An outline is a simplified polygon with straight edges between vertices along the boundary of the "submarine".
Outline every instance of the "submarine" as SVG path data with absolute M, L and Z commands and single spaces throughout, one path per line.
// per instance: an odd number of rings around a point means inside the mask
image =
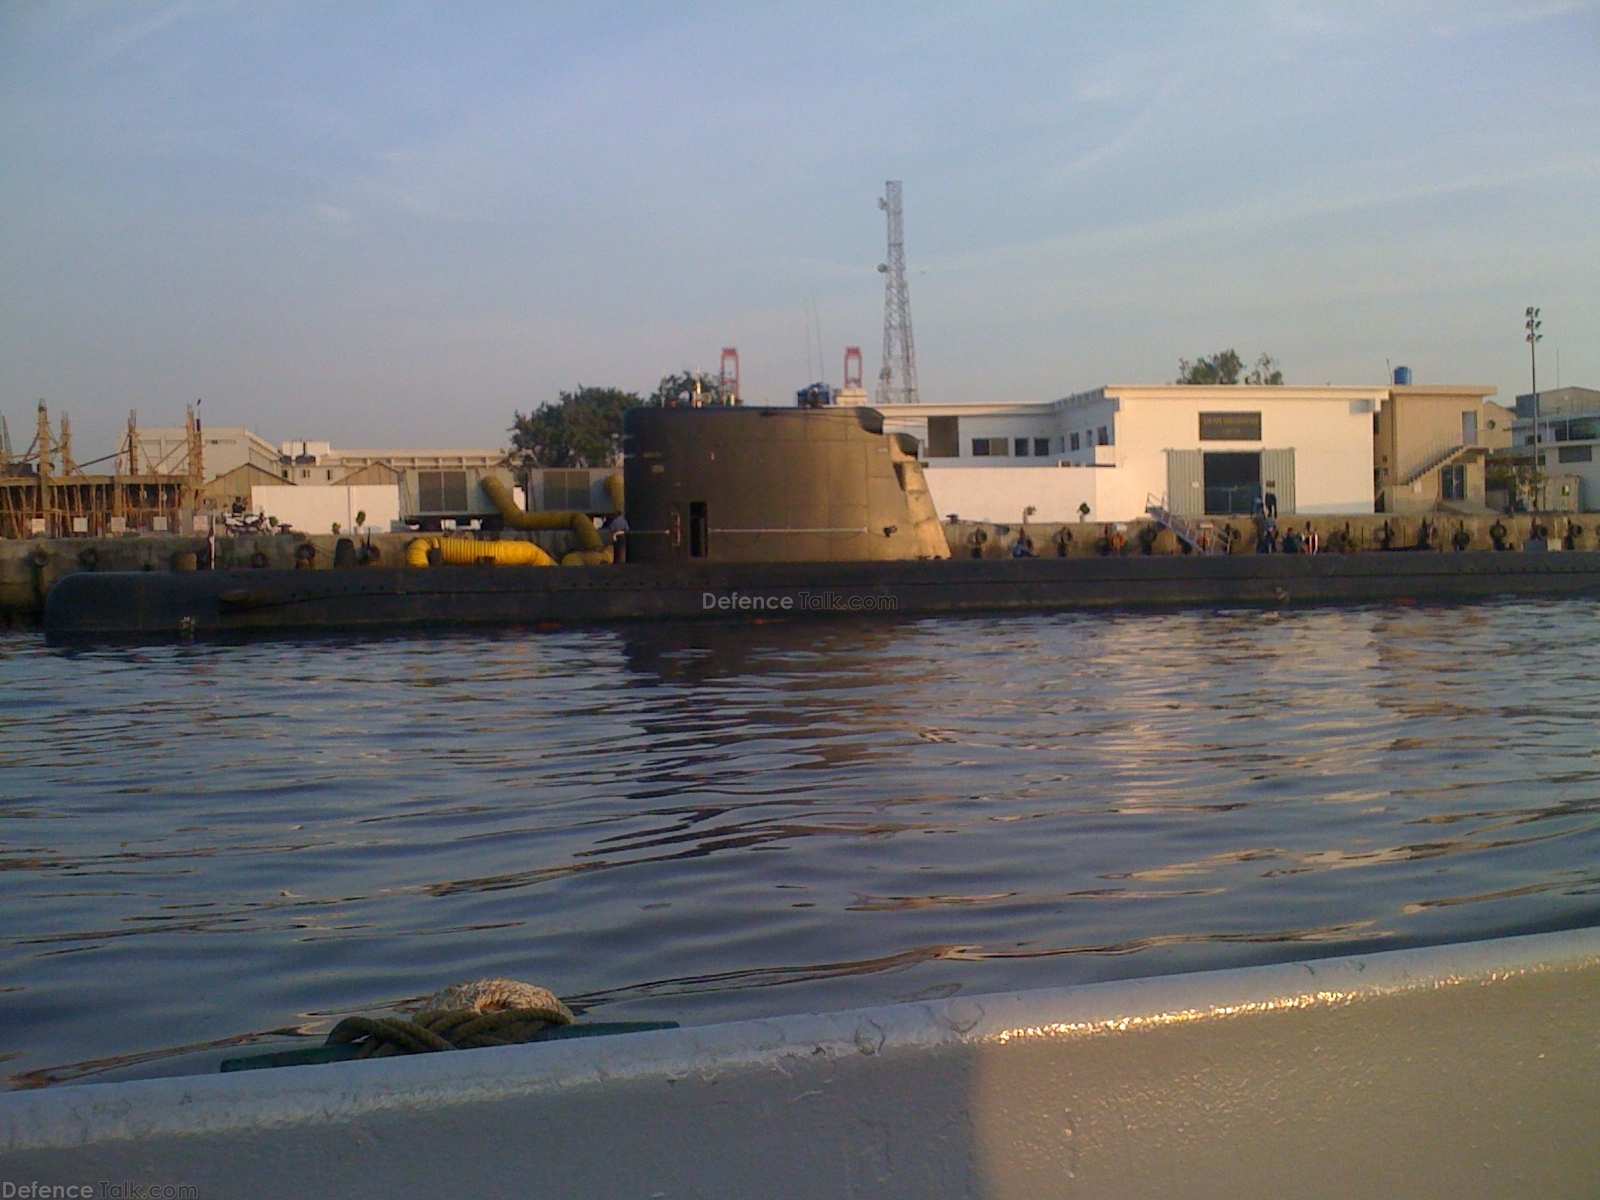
M 420 538 L 402 566 L 357 565 L 327 570 L 242 569 L 162 572 L 79 572 L 61 577 L 45 598 L 43 625 L 49 640 L 212 637 L 582 624 L 650 620 L 758 621 L 1003 612 L 1375 603 L 1448 603 L 1507 597 L 1600 596 L 1600 552 L 1327 553 L 1314 555 L 1182 555 L 993 559 L 952 558 L 910 436 L 885 432 L 881 415 L 871 407 L 636 407 L 623 418 L 625 562 L 610 561 L 592 545 L 593 525 L 583 514 L 505 514 L 512 529 L 572 527 L 581 545 L 554 565 L 551 556 L 507 553 L 516 539 L 448 539 L 455 552 L 448 561 Z

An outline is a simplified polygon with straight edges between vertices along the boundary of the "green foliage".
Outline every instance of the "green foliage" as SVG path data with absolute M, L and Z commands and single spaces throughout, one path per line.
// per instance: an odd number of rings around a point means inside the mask
M 512 449 L 528 466 L 546 468 L 611 466 L 619 460 L 622 416 L 627 409 L 642 405 L 663 406 L 716 405 L 728 403 L 717 376 L 687 371 L 664 376 L 648 401 L 622 389 L 579 386 L 571 391 L 563 391 L 556 402 L 543 404 L 527 415 L 517 412 L 510 428 Z
M 1175 382 L 1179 384 L 1215 384 L 1230 385 L 1240 383 L 1245 363 L 1234 349 L 1230 348 L 1207 357 L 1202 357 L 1194 361 L 1181 358 L 1179 376 Z M 1262 354 L 1242 382 L 1253 385 L 1280 385 L 1284 383 L 1283 374 L 1276 361 L 1270 355 Z
M 644 403 L 637 394 L 613 388 L 584 387 L 580 385 L 572 391 L 563 391 L 556 403 L 546 403 L 528 414 L 515 413 L 510 431 L 512 448 L 531 467 L 595 467 L 612 465 L 619 457 L 623 412 Z
M 702 373 L 686 371 L 664 376 L 649 401 L 651 405 L 667 407 L 702 405 L 720 405 L 728 402 L 728 398 L 723 396 L 720 377 Z
M 1283 373 L 1275 359 L 1263 353 L 1256 362 L 1252 370 L 1245 378 L 1245 383 L 1252 385 L 1282 385 L 1284 381 Z

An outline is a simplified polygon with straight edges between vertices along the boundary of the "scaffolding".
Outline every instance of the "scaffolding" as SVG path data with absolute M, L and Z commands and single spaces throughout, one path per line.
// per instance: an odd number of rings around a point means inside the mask
M 112 474 L 86 474 L 73 459 L 69 420 L 62 416 L 59 434 L 52 429 L 46 405 L 39 403 L 34 443 L 20 457 L 8 454 L 0 466 L 0 538 L 114 537 L 128 533 L 184 533 L 185 518 L 192 513 L 201 487 L 200 428 L 192 410 L 187 417 L 189 452 L 182 473 L 139 473 L 134 435 L 136 419 L 130 416 L 127 443 L 117 452 Z

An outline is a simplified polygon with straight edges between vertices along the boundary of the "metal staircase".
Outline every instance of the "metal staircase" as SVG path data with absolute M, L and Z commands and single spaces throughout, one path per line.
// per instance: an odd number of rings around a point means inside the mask
M 1195 552 L 1204 555 L 1224 555 L 1228 553 L 1228 545 L 1210 521 L 1196 522 L 1169 510 L 1165 495 L 1147 494 L 1146 512 L 1160 525 L 1170 530 Z
M 1409 486 L 1429 472 L 1449 464 L 1451 460 L 1466 451 L 1475 448 L 1464 444 L 1454 444 L 1438 452 L 1428 459 L 1418 468 L 1399 480 L 1394 486 Z

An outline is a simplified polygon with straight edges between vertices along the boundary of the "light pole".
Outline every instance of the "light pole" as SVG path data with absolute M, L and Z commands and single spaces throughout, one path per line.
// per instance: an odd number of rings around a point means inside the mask
M 1525 309 L 1525 338 L 1530 348 L 1530 363 L 1534 432 L 1534 468 L 1533 479 L 1535 492 L 1534 501 L 1536 510 L 1542 499 L 1542 469 L 1541 420 L 1539 394 L 1537 386 L 1536 353 L 1537 342 L 1542 339 L 1540 313 L 1540 308 L 1530 306 Z

